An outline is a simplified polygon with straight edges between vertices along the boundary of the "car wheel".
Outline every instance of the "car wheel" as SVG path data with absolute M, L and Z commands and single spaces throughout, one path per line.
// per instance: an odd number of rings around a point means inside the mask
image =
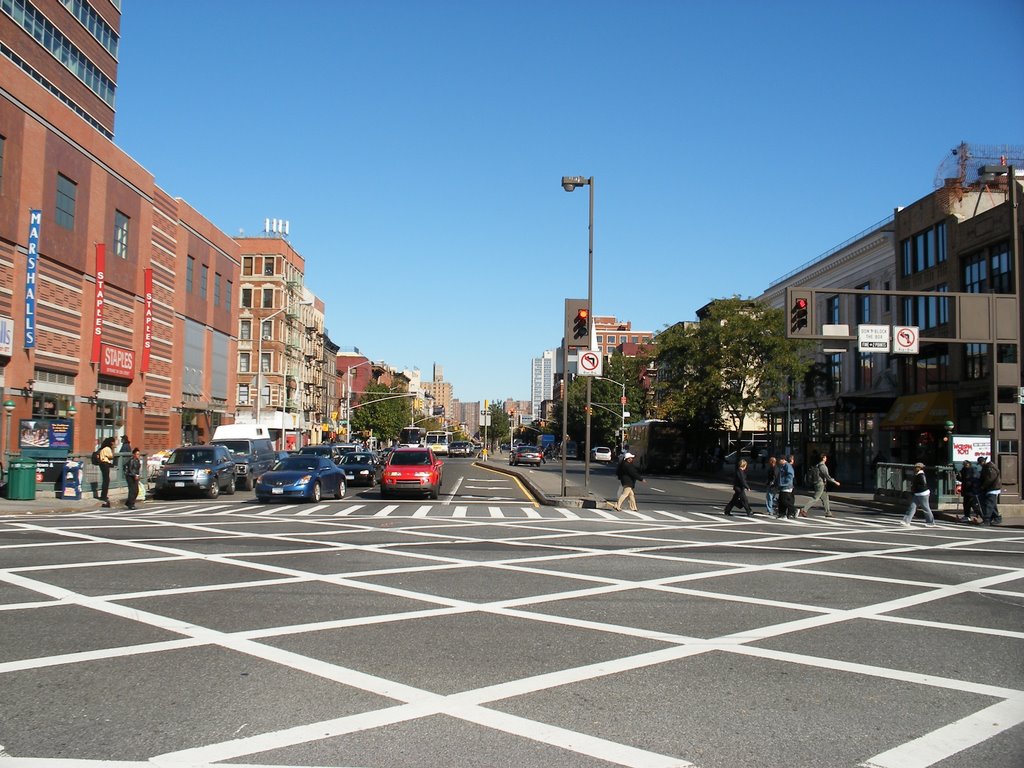
M 215 499 L 219 496 L 220 492 L 220 487 L 219 478 L 214 477 L 211 485 L 207 492 L 207 497 L 211 499 Z
M 322 492 L 321 485 L 319 481 L 314 483 L 311 492 L 311 501 L 315 503 L 320 502 L 322 497 Z
M 234 475 L 232 475 L 227 488 L 225 492 L 228 495 L 234 495 L 236 491 L 236 481 Z
M 434 487 L 429 494 L 429 498 L 435 500 L 439 498 L 439 487 Z
M 336 490 L 335 497 L 336 500 L 342 500 L 347 490 L 346 483 L 344 479 L 340 479 Z

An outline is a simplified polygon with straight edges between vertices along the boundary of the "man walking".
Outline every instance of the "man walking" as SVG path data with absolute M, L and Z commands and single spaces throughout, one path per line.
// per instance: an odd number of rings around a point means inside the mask
M 911 491 L 912 495 L 909 507 L 901 522 L 902 526 L 909 527 L 918 507 L 924 512 L 927 526 L 934 526 L 934 517 L 930 507 L 930 490 L 927 483 L 924 464 L 919 462 L 915 464 L 915 474 L 912 482 Z
M 833 484 L 838 487 L 841 483 L 831 477 L 826 464 L 827 454 L 822 454 L 817 465 L 809 471 L 814 481 L 814 496 L 800 509 L 799 516 L 807 518 L 807 513 L 814 504 L 820 499 L 824 510 L 824 517 L 828 518 L 832 517 L 827 487 L 829 483 Z
M 1001 525 L 1002 517 L 998 510 L 998 501 L 1001 490 L 1001 477 L 1000 472 L 993 462 L 984 457 L 979 457 L 978 461 L 981 468 L 979 494 L 981 498 L 982 514 L 982 523 L 991 526 Z
M 633 453 L 627 451 L 623 456 L 617 468 L 617 476 L 622 486 L 622 490 L 617 501 L 613 506 L 617 511 L 622 511 L 623 504 L 628 500 L 631 511 L 638 511 L 634 490 L 636 482 L 645 482 L 633 461 L 635 457 Z
M 140 449 L 136 447 L 131 452 L 131 456 L 127 461 L 125 467 L 125 475 L 128 487 L 128 494 L 126 504 L 126 508 L 130 510 L 134 510 L 139 493 L 139 486 L 141 474 L 141 466 Z
M 777 469 L 778 495 L 778 518 L 795 519 L 795 508 L 794 491 L 795 477 L 793 465 L 788 462 L 786 456 L 781 456 L 778 461 Z
M 725 507 L 724 515 L 728 516 L 732 516 L 732 509 L 736 507 L 742 507 L 748 515 L 754 515 L 747 496 L 747 492 L 749 489 L 746 474 L 748 463 L 746 459 L 741 459 L 737 464 L 734 476 L 733 496 Z

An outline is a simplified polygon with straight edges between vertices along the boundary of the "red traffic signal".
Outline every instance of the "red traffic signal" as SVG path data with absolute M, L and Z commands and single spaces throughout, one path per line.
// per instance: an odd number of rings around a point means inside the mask
M 789 318 L 788 337 L 811 337 L 813 333 L 811 310 L 811 289 L 787 288 L 787 300 L 789 308 Z

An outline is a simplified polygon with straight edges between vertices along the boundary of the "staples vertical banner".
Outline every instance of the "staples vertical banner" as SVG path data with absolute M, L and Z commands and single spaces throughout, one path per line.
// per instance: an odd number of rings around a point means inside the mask
M 27 242 L 27 254 L 25 288 L 25 307 L 24 348 L 28 349 L 36 347 L 35 329 L 37 278 L 38 246 L 41 223 L 41 210 L 30 210 L 30 224 Z
M 96 287 L 94 309 L 94 326 L 91 359 L 92 364 L 99 363 L 101 358 L 101 350 L 104 298 L 105 289 L 104 285 L 105 275 L 105 245 L 101 243 L 96 243 Z
M 153 268 L 146 268 L 144 272 L 144 334 L 140 368 L 140 372 L 149 372 L 149 367 L 153 333 Z

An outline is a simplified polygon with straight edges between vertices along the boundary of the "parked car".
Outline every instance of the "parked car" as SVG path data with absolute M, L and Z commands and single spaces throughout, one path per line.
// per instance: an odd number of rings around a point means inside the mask
M 231 453 L 224 445 L 205 445 L 203 446 L 184 446 L 174 449 L 155 475 L 153 493 L 155 498 L 177 495 L 204 494 L 210 498 L 216 498 L 222 490 L 227 494 L 235 494 L 236 484 L 236 468 L 235 460 Z
M 606 447 L 595 447 L 591 449 L 591 461 L 610 463 L 612 460 L 612 452 L 610 448 Z
M 464 457 L 473 456 L 475 452 L 473 445 L 467 441 L 455 441 L 450 444 L 448 448 L 448 455 L 453 457 L 456 456 L 460 456 Z
M 544 461 L 542 452 L 536 446 L 526 445 L 520 445 L 510 452 L 509 457 L 509 465 L 530 464 L 534 464 L 540 466 Z
M 443 479 L 442 470 L 444 462 L 440 461 L 430 449 L 425 447 L 415 448 L 395 448 L 383 470 L 381 480 L 381 497 L 385 498 L 394 493 L 406 492 L 423 493 L 433 499 L 438 498 Z
M 279 461 L 269 470 L 257 477 L 254 488 L 257 499 L 261 502 L 279 499 L 303 499 L 318 503 L 324 495 L 333 495 L 335 499 L 342 499 L 347 489 L 344 471 L 328 457 L 312 454 L 295 454 Z
M 344 471 L 348 485 L 366 485 L 372 488 L 376 485 L 380 469 L 375 454 L 368 452 L 351 452 L 341 455 L 338 461 L 338 465 Z
M 271 468 L 277 459 L 278 454 L 269 438 L 259 437 L 243 437 L 219 438 L 215 437 L 210 444 L 224 446 L 232 453 L 235 463 L 236 479 L 237 487 L 241 489 L 252 489 L 254 478 Z

